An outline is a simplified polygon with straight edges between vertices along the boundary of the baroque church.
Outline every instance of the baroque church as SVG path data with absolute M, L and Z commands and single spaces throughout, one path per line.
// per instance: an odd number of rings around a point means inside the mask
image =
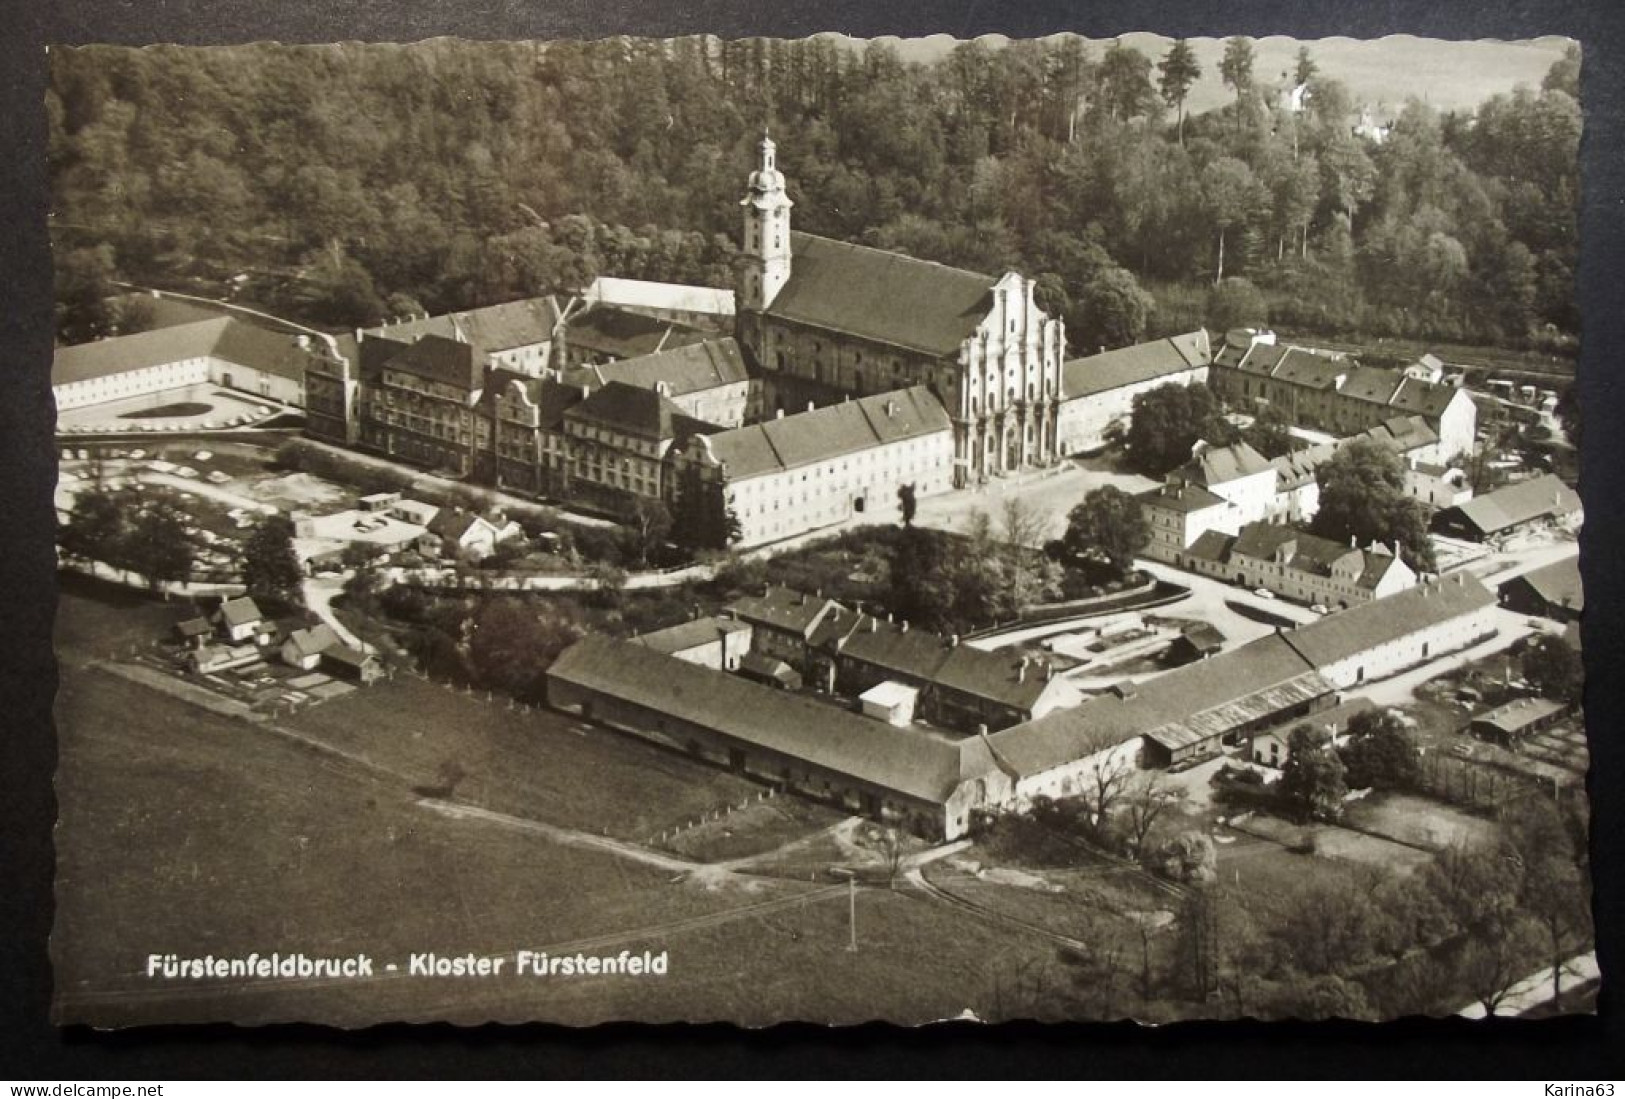
M 739 341 L 763 377 L 767 407 L 791 412 L 920 385 L 929 387 L 950 414 L 954 438 L 954 486 L 963 488 L 989 476 L 1055 460 L 1065 346 L 1064 322 L 1048 315 L 1034 303 L 1034 281 L 1014 271 L 996 277 L 791 230 L 791 206 L 772 140 L 765 136 L 741 206 L 744 214 L 741 280 L 737 300 Z

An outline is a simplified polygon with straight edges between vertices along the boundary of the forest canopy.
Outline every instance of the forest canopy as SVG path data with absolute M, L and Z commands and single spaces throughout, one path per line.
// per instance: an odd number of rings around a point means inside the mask
M 1556 64 L 1542 87 L 1493 96 L 1469 116 L 1407 103 L 1380 142 L 1355 129 L 1362 105 L 1304 54 L 1302 109 L 1294 111 L 1253 76 L 1248 39 L 1227 43 L 1222 73 L 1235 98 L 1196 116 L 1184 110 L 1193 62 L 1176 44 L 1161 58 L 1072 38 L 958 46 L 934 64 L 906 63 L 884 43 L 853 50 L 826 39 L 729 41 L 696 39 L 538 43 L 53 49 L 47 108 L 65 338 L 88 338 L 118 326 L 86 304 L 115 280 L 218 289 L 237 275 L 244 296 L 323 325 L 347 327 L 421 309 L 438 312 L 582 286 L 598 273 L 731 285 L 740 193 L 764 128 L 776 137 L 799 228 L 991 272 L 1013 267 L 1040 280 L 1047 304 L 1066 316 L 1075 346 L 1091 350 L 1203 324 L 1209 287 L 1239 276 L 1255 286 L 1282 329 L 1559 348 L 1576 332 L 1578 54 Z

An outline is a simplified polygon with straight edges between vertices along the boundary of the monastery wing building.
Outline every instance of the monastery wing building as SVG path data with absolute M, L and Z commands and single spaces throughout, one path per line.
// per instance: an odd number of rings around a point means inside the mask
M 766 380 L 769 405 L 790 410 L 914 386 L 928 386 L 948 411 L 953 424 L 955 486 L 1055 458 L 1065 344 L 1064 324 L 1035 306 L 1033 280 L 1013 271 L 997 277 L 794 231 L 784 176 L 776 167 L 774 142 L 764 137 L 760 162 L 743 199 L 743 273 L 736 301 L 739 340 Z

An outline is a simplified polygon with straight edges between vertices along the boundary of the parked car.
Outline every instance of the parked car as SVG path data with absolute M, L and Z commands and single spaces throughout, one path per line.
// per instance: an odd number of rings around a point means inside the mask
M 1329 609 L 1324 604 L 1315 604 L 1310 607 L 1311 612 L 1320 615 L 1326 615 L 1330 613 Z
M 1277 598 L 1274 592 L 1266 588 L 1256 588 L 1253 593 L 1258 598 L 1269 600 Z

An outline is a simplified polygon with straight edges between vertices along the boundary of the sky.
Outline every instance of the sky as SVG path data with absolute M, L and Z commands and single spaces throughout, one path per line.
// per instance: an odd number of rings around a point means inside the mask
M 1255 77 L 1261 84 L 1272 84 L 1293 67 L 1299 45 L 1307 45 L 1322 74 L 1345 83 L 1356 103 L 1381 104 L 1396 108 L 1414 95 L 1440 110 L 1469 110 L 1495 94 L 1509 92 L 1522 83 L 1536 89 L 1552 63 L 1561 57 L 1570 40 L 1555 36 L 1523 41 L 1452 41 L 1396 35 L 1370 40 L 1335 38 L 1303 41 L 1277 36 L 1255 39 Z M 1225 46 L 1220 38 L 1191 38 L 1204 72 L 1187 101 L 1187 109 L 1196 114 L 1227 102 L 1232 95 L 1219 78 L 1218 65 Z M 952 50 L 957 41 L 945 34 L 916 39 L 887 39 L 905 60 L 932 61 Z M 1172 39 L 1151 33 L 1134 32 L 1119 39 L 1157 61 L 1164 55 Z M 991 35 L 979 40 L 991 46 L 1003 45 L 1008 39 Z M 1091 39 L 1096 57 L 1107 43 Z

